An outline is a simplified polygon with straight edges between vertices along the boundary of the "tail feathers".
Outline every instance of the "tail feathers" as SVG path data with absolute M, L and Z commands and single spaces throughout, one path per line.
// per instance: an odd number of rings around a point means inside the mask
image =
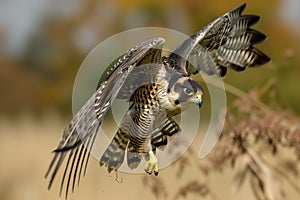
M 103 155 L 100 160 L 100 166 L 106 165 L 104 166 L 106 166 L 109 173 L 114 170 L 116 170 L 120 167 L 124 160 L 125 151 L 124 150 L 120 150 L 120 152 L 114 152 L 110 149 L 113 149 L 112 145 L 110 145 Z
M 129 143 L 127 153 L 127 164 L 130 169 L 136 169 L 139 165 L 141 161 L 141 157 L 143 157 L 136 151 L 134 151 L 134 149 L 131 143 Z
M 117 133 L 114 137 L 110 144 L 107 148 L 105 152 L 103 154 L 100 160 L 100 166 L 106 166 L 109 173 L 114 170 L 116 171 L 122 164 L 124 160 L 125 152 L 129 140 L 128 139 L 127 135 L 120 130 L 119 129 Z

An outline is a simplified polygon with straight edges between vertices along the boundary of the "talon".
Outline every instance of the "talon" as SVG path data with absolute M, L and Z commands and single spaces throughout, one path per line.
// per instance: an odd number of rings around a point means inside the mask
M 159 169 L 158 168 L 158 162 L 157 158 L 151 150 L 149 153 L 149 159 L 145 165 L 144 169 L 146 173 L 148 173 L 150 176 L 154 171 L 155 176 L 159 175 L 158 174 Z

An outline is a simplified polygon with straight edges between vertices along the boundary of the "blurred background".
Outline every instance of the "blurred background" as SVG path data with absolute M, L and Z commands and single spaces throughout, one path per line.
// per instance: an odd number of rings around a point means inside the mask
M 263 1 L 245 0 L 216 0 L 212 1 L 204 0 L 165 1 L 157 0 L 145 1 L 129 0 L 3 0 L 0 3 L 0 153 L 1 158 L 0 173 L 0 199 L 57 199 L 57 185 L 48 193 L 47 184 L 43 177 L 52 156 L 50 152 L 54 149 L 58 142 L 65 126 L 72 117 L 71 101 L 73 85 L 77 71 L 85 57 L 98 43 L 115 34 L 132 28 L 153 26 L 173 29 L 188 35 L 192 34 L 217 17 L 247 1 L 247 7 L 244 14 L 256 14 L 261 16 L 261 21 L 254 27 L 267 35 L 268 39 L 257 47 L 268 54 L 273 61 L 259 69 L 249 69 L 242 73 L 230 72 L 224 80 L 246 92 L 253 88 L 259 88 L 270 80 L 274 82 L 279 94 L 282 105 L 289 108 L 296 115 L 300 116 L 300 94 L 299 90 L 300 60 L 300 0 L 267 0 Z M 152 199 L 156 197 L 146 186 L 136 190 L 141 187 L 141 178 L 137 176 L 124 178 L 123 183 L 117 184 L 114 180 L 114 175 L 109 176 L 104 169 L 98 167 L 97 162 L 90 162 L 91 168 L 81 186 L 71 198 L 76 200 L 85 198 L 98 199 L 106 198 L 113 199 L 119 197 L 121 192 L 125 192 L 134 199 Z M 226 187 L 227 177 L 222 177 L 216 185 L 221 188 L 219 192 L 229 195 L 227 199 L 233 199 L 232 194 L 226 188 L 222 188 L 222 182 Z M 165 169 L 165 183 L 176 180 L 172 175 L 172 169 Z

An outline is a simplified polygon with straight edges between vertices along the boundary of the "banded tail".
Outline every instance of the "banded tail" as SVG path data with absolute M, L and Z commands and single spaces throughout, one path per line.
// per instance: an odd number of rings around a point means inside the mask
M 129 139 L 127 134 L 120 129 L 118 129 L 118 130 L 111 142 L 103 154 L 100 160 L 100 166 L 106 166 L 109 173 L 114 170 L 116 170 L 120 167 L 124 160 L 125 152 L 128 145 Z

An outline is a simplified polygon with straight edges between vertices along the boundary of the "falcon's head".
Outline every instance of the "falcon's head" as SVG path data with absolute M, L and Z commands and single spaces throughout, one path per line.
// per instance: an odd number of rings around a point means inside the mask
M 202 103 L 203 90 L 199 83 L 189 77 L 180 77 L 169 87 L 168 92 L 168 96 L 170 100 L 174 105 L 185 104 L 194 103 L 200 107 L 201 107 Z

